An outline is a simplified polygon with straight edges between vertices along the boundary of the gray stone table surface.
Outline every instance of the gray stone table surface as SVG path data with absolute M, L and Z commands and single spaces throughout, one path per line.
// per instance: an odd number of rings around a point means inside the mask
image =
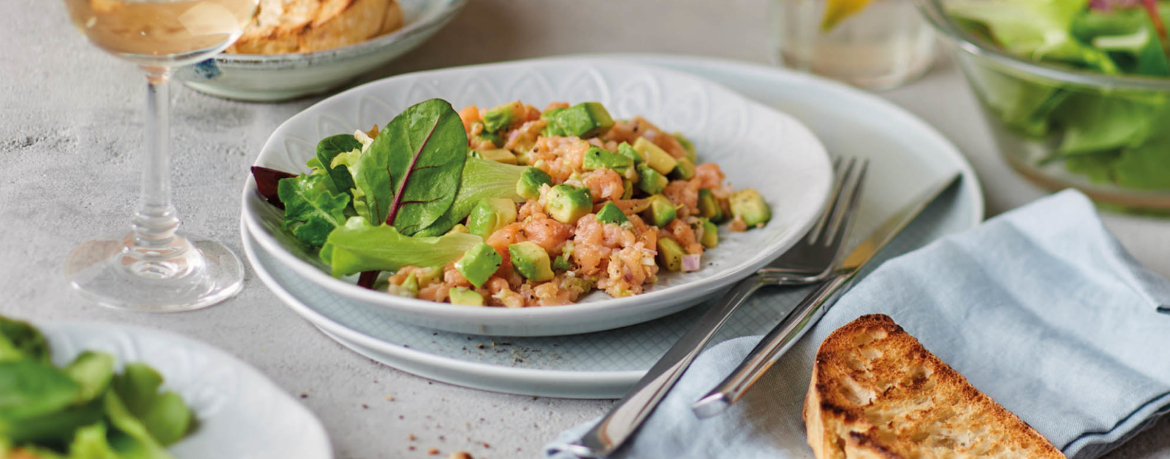
M 560 400 L 489 393 L 433 382 L 377 364 L 334 343 L 286 308 L 250 273 L 239 297 L 203 311 L 171 315 L 128 314 L 97 307 L 71 294 L 62 275 L 62 261 L 73 247 L 90 237 L 125 229 L 138 189 L 143 121 L 143 78 L 135 69 L 89 46 L 69 24 L 62 3 L 49 0 L 6 0 L 1 3 L 0 106 L 0 313 L 36 320 L 80 319 L 126 323 L 173 331 L 213 344 L 253 365 L 300 399 L 324 422 L 339 458 L 425 457 L 428 449 L 469 451 L 479 458 L 533 457 L 559 431 L 605 413 L 613 401 Z M 415 70 L 549 55 L 600 52 L 679 53 L 763 62 L 769 61 L 765 0 L 599 0 L 473 0 L 454 22 L 419 49 L 368 76 L 367 80 Z M 317 99 L 266 105 L 221 100 L 176 87 L 173 96 L 174 190 L 186 230 L 220 240 L 242 254 L 238 234 L 239 193 L 249 166 L 270 133 L 285 120 Z M 958 145 L 973 164 L 983 182 L 989 216 L 1021 205 L 1044 194 L 1014 175 L 996 153 L 988 131 L 958 70 L 944 57 L 923 80 L 881 95 L 925 119 Z M 1106 223 L 1141 261 L 1162 275 L 1170 275 L 1170 221 L 1110 215 Z M 1112 459 L 1170 457 L 1170 422 L 1164 421 L 1107 456 Z

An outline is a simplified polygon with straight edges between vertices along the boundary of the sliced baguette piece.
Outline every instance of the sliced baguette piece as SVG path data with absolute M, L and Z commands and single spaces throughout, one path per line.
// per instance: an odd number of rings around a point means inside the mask
M 924 348 L 918 341 L 885 315 L 865 315 L 831 333 L 819 347 L 803 412 L 809 443 L 818 459 L 837 459 L 878 458 L 882 459 L 983 458 L 1065 458 L 1062 453 L 1030 426 L 974 387 L 961 375 Z
M 257 14 L 246 27 L 242 35 L 226 52 L 238 54 L 279 54 L 315 52 L 359 43 L 401 28 L 403 24 L 403 13 L 397 0 L 261 0 Z

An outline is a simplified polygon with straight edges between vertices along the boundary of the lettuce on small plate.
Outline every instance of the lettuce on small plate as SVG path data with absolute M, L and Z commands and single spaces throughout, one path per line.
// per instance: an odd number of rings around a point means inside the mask
M 142 418 L 152 438 L 178 441 L 167 446 L 165 452 L 147 451 L 133 457 L 173 457 L 178 459 L 233 458 L 274 459 L 296 458 L 313 459 L 330 459 L 332 455 L 330 443 L 322 425 L 311 412 L 258 371 L 225 352 L 197 341 L 167 332 L 109 323 L 87 322 L 46 322 L 34 324 L 43 335 L 51 352 L 52 365 L 65 368 L 80 355 L 113 356 L 115 372 L 124 376 L 134 369 L 151 368 L 162 377 L 161 398 L 179 399 L 189 408 L 194 420 L 189 430 L 177 436 L 151 430 L 169 424 L 148 416 Z M 86 381 L 85 365 L 73 364 L 69 371 L 84 373 L 79 377 L 69 373 L 74 379 Z M 126 406 L 132 413 L 134 400 L 126 398 Z M 41 394 L 51 394 L 51 390 L 37 390 Z M 133 384 L 139 378 L 127 377 Z M 61 428 L 60 422 L 55 422 L 53 428 Z M 119 381 L 116 376 L 113 384 L 118 387 Z
M 472 105 L 490 107 L 516 99 L 541 108 L 550 102 L 601 102 L 616 119 L 643 116 L 668 132 L 679 131 L 693 141 L 700 162 L 717 162 L 734 188 L 756 188 L 771 207 L 772 219 L 765 227 L 744 232 L 721 234 L 719 246 L 704 253 L 700 271 L 660 274 L 658 283 L 642 294 L 617 299 L 597 291 L 570 305 L 520 308 L 470 307 L 400 297 L 359 287 L 352 278 L 333 278 L 317 252 L 308 250 L 282 228 L 283 211 L 269 204 L 257 189 L 255 179 L 249 177 L 243 191 L 243 223 L 261 247 L 324 292 L 349 298 L 407 323 L 448 331 L 486 335 L 542 336 L 584 333 L 621 327 L 654 319 L 689 307 L 718 294 L 786 251 L 810 228 L 826 200 L 833 172 L 826 150 L 808 128 L 792 117 L 747 99 L 715 83 L 683 73 L 625 62 L 591 58 L 565 58 L 463 67 L 403 75 L 369 83 L 324 100 L 289 119 L 272 134 L 254 165 L 289 172 L 305 172 L 320 139 L 384 125 L 405 109 L 424 100 L 441 97 L 457 108 Z

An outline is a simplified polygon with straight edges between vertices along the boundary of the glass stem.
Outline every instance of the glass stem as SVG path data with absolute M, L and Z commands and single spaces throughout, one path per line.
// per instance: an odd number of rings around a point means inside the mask
M 172 247 L 175 233 L 180 224 L 171 201 L 169 130 L 169 84 L 171 69 L 164 67 L 144 67 L 148 79 L 147 94 L 146 149 L 139 204 L 133 217 L 133 248 L 145 255 L 154 255 L 164 258 L 174 255 L 173 250 L 182 248 Z

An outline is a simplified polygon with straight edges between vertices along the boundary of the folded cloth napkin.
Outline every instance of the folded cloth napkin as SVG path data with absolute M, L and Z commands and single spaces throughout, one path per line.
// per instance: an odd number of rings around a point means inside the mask
M 702 353 L 634 438 L 614 457 L 633 458 L 812 458 L 812 450 L 807 446 L 801 411 L 818 345 L 834 330 L 864 314 L 881 313 L 888 315 L 977 387 L 1029 423 L 1072 459 L 1095 459 L 1150 425 L 1170 408 L 1170 315 L 1157 312 L 1170 304 L 1170 282 L 1142 268 L 1105 229 L 1090 202 L 1080 193 L 1066 190 L 990 220 L 975 229 L 937 240 L 926 247 L 885 262 L 848 292 L 732 409 L 717 418 L 698 420 L 689 405 L 729 374 L 760 338 L 756 336 L 728 340 Z M 572 441 L 592 427 L 592 422 L 564 432 L 557 441 Z M 550 444 L 549 456 L 559 457 Z

